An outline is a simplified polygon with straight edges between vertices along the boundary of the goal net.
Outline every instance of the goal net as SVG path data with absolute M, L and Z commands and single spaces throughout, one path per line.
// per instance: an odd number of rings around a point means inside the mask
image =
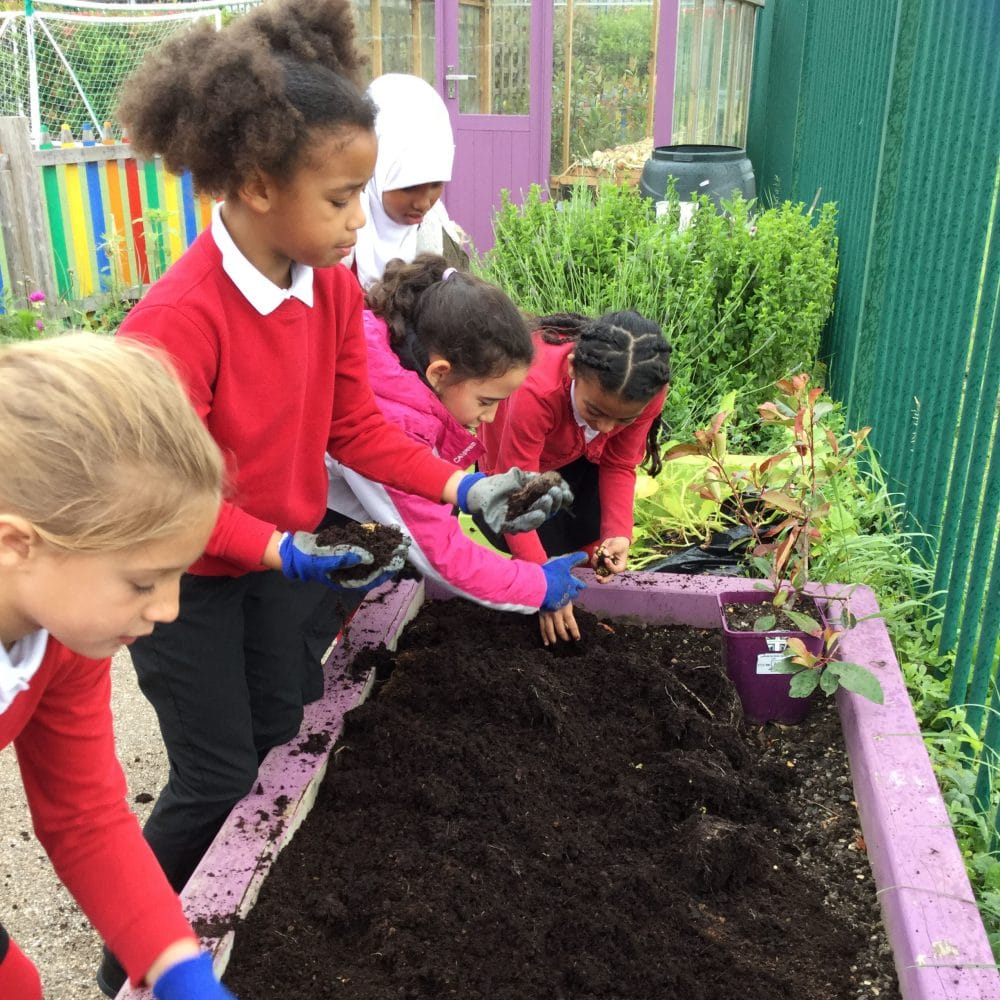
M 33 136 L 37 139 L 40 126 L 47 126 L 54 141 L 58 143 L 61 125 L 68 124 L 75 140 L 80 140 L 84 125 L 92 125 L 98 141 L 102 124 L 108 120 L 116 137 L 121 130 L 114 113 L 122 83 L 148 53 L 169 36 L 207 17 L 220 28 L 226 10 L 234 5 L 211 2 L 134 4 L 35 0 L 31 15 L 9 11 L 0 13 L 0 115 L 23 115 L 30 118 Z

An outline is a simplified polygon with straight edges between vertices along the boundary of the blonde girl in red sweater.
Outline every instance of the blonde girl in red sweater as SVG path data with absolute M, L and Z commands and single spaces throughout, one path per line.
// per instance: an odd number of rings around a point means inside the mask
M 177 616 L 180 574 L 199 556 L 215 521 L 221 496 L 221 454 L 195 415 L 174 373 L 145 348 L 86 333 L 0 348 L 0 663 L 0 747 L 14 744 L 35 831 L 58 874 L 96 929 L 118 951 L 133 982 L 151 984 L 157 1000 L 224 1000 L 232 995 L 218 984 L 178 901 L 125 802 L 126 783 L 115 753 L 110 702 L 110 658 L 115 651 Z M 0 998 L 41 1000 L 41 983 L 34 965 L 0 926 Z

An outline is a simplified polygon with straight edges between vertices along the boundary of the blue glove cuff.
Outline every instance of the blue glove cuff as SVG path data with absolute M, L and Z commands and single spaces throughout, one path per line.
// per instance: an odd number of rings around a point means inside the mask
M 209 1000 L 221 1000 L 232 995 L 215 978 L 212 966 L 212 956 L 204 952 L 196 957 L 185 959 L 172 966 L 157 979 L 153 989 L 153 995 L 159 1000 L 195 1000 L 200 997 Z
M 462 513 L 469 514 L 470 512 L 467 506 L 467 497 L 471 488 L 482 479 L 486 478 L 486 474 L 481 472 L 466 474 L 459 483 L 457 491 L 457 505 Z

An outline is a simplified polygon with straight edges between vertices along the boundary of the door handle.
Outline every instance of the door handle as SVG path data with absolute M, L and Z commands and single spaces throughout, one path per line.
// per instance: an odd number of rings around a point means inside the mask
M 446 67 L 448 71 L 443 78 L 447 83 L 447 95 L 449 99 L 454 99 L 456 96 L 455 82 L 473 80 L 477 79 L 476 75 L 470 74 L 460 74 L 454 72 L 456 68 L 453 64 Z

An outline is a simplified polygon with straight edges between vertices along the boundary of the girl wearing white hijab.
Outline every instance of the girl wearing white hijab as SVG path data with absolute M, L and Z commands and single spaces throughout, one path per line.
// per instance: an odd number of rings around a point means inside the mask
M 405 74 L 386 74 L 375 79 L 366 91 L 378 109 L 375 128 L 379 148 L 374 173 L 363 194 L 366 225 L 358 232 L 353 268 L 363 289 L 382 277 L 387 261 L 398 257 L 409 263 L 422 251 L 444 255 L 452 265 L 465 263 L 453 258 L 454 251 L 464 257 L 461 247 L 465 235 L 450 219 L 440 199 L 444 184 L 451 180 L 455 146 L 448 110 L 438 93 L 423 78 Z

